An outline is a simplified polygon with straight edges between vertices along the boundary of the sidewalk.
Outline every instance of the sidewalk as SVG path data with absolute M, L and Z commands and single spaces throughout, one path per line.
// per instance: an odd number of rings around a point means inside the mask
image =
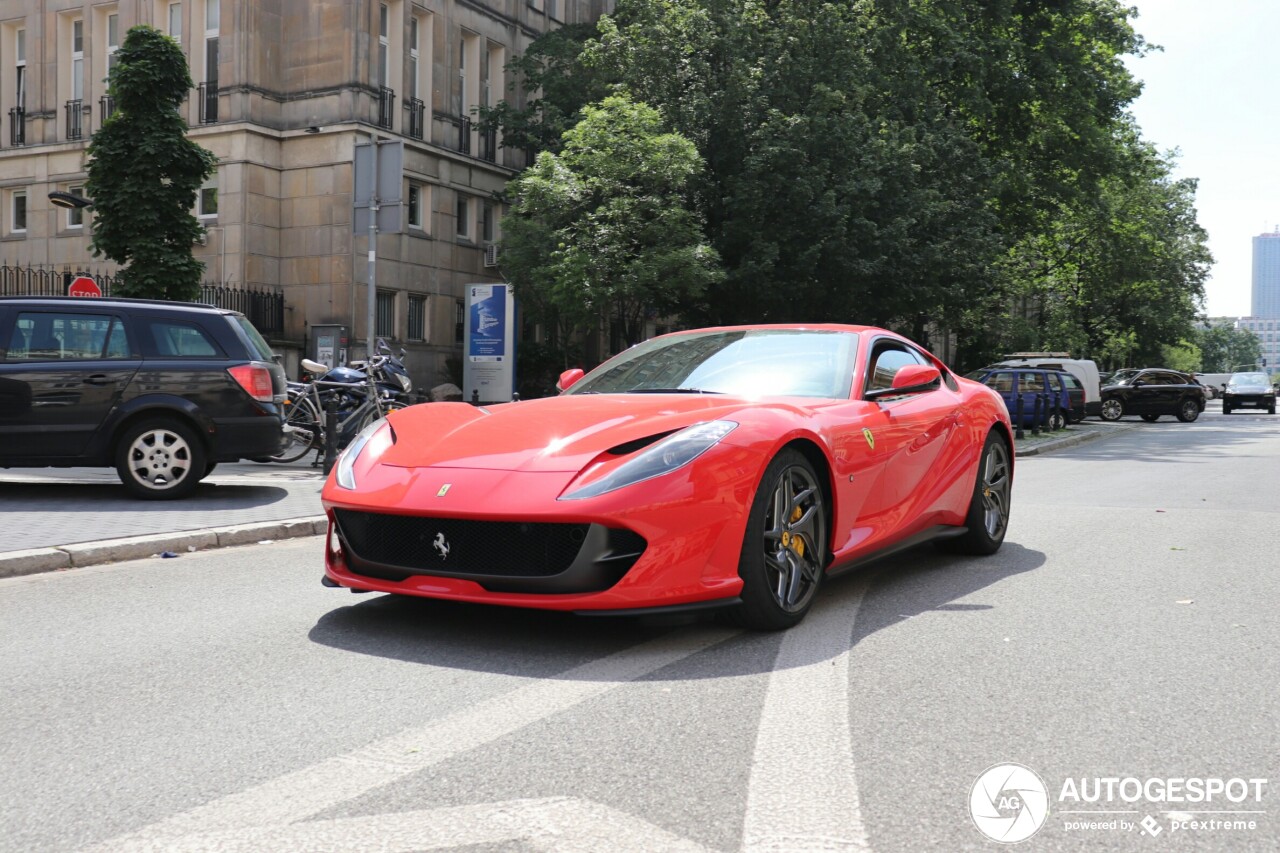
M 324 480 L 322 470 L 310 467 L 309 458 L 289 465 L 246 463 L 222 464 L 186 499 L 175 501 L 138 501 L 126 495 L 113 469 L 100 468 L 0 470 L 0 577 L 151 556 L 167 551 L 178 554 L 200 549 L 322 533 L 324 526 L 319 496 Z
M 0 578 L 154 556 L 166 552 L 179 555 L 192 551 L 325 533 L 326 526 L 319 498 L 324 479 L 321 469 L 310 467 L 310 457 L 288 465 L 245 463 L 222 465 L 187 500 L 144 502 L 127 497 L 113 470 L 96 468 L 0 470 Z M 1139 426 L 1137 421 L 1110 423 L 1092 419 L 1053 433 L 1032 434 L 1028 429 L 1015 446 L 1018 459 L 1038 455 L 1118 433 Z

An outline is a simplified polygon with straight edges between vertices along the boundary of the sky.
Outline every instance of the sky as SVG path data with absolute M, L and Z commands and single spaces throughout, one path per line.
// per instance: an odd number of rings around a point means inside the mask
M 1252 237 L 1280 227 L 1280 20 L 1280 0 L 1128 0 L 1139 11 L 1133 26 L 1147 41 L 1164 49 L 1127 62 L 1133 75 L 1144 82 L 1144 92 L 1131 108 L 1146 139 L 1163 151 L 1180 149 L 1174 175 L 1199 179 L 1197 197 L 1198 220 L 1208 233 L 1208 245 L 1215 259 L 1206 288 L 1206 313 L 1210 316 L 1241 316 L 1250 314 Z

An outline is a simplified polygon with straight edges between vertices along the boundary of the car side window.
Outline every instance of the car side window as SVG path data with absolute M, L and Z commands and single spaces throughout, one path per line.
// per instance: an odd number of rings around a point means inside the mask
M 996 391 L 1002 393 L 1012 392 L 1013 386 L 1013 374 L 1009 372 L 997 372 L 991 374 L 984 380 L 984 384 Z
M 9 361 L 53 361 L 99 359 L 103 357 L 105 347 L 114 318 L 108 315 L 49 312 L 22 312 L 18 314 L 7 356 Z
M 1069 390 L 1075 390 L 1082 387 L 1077 379 L 1072 375 L 1067 373 L 1063 373 L 1060 378 L 1065 387 Z
M 881 390 L 891 388 L 895 376 L 904 366 L 924 364 L 914 353 L 896 344 L 881 344 L 876 350 L 871 368 L 868 372 L 867 391 Z
M 153 349 L 147 354 L 159 357 L 190 357 L 201 358 L 217 357 L 224 355 L 206 332 L 194 324 L 171 320 L 151 320 L 148 324 Z
M 1040 373 L 1030 372 L 1022 372 L 1019 377 L 1020 391 L 1025 392 L 1038 393 L 1045 391 L 1044 375 Z

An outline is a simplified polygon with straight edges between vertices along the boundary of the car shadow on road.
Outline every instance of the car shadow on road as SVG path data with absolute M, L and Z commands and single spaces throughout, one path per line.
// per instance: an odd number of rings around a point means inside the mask
M 632 617 L 591 617 L 555 612 L 459 603 L 390 595 L 376 595 L 358 603 L 336 609 L 322 616 L 308 635 L 315 643 L 360 654 L 455 669 L 532 677 L 556 677 L 587 660 L 625 650 L 646 641 L 685 633 L 692 643 L 726 627 L 709 614 L 674 625 L 672 620 Z M 982 558 L 957 557 L 926 546 L 898 554 L 860 570 L 829 579 L 807 620 L 790 632 L 814 631 L 815 614 L 832 609 L 847 611 L 847 623 L 836 619 L 834 629 L 848 637 L 847 649 L 876 632 L 928 611 L 946 611 L 961 614 L 990 609 L 992 605 L 961 602 L 964 598 L 1012 576 L 1040 568 L 1046 561 L 1045 555 L 1009 541 L 996 555 Z M 778 648 L 789 632 L 765 633 L 738 631 L 700 654 L 647 676 L 652 680 L 706 679 L 767 673 L 774 669 Z M 813 659 L 791 658 L 795 667 L 820 662 L 824 653 L 815 652 Z M 806 648 L 831 650 L 831 642 L 804 644 Z
M 290 496 L 287 489 L 271 486 L 241 485 L 202 483 L 186 498 L 170 501 L 144 501 L 132 498 L 121 484 L 112 481 L 51 483 L 9 482 L 0 481 L 0 511 L 55 511 L 62 513 L 77 511 L 98 512 L 117 510 L 152 513 L 177 512 L 198 512 L 207 510 L 250 509 L 276 503 Z

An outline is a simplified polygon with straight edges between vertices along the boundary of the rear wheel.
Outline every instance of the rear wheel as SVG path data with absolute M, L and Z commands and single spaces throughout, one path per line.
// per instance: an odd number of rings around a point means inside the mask
M 1178 420 L 1184 422 L 1194 422 L 1198 417 L 1200 413 L 1200 406 L 1196 400 L 1188 398 L 1184 400 L 1180 403 L 1177 415 Z
M 988 555 L 996 552 L 1001 546 L 1007 530 L 1010 512 L 1012 470 L 1009 449 L 1001 435 L 994 430 L 988 435 L 980 458 L 975 486 L 966 520 L 967 531 L 961 536 L 939 542 L 945 549 L 960 553 L 976 555 Z
M 165 418 L 158 418 L 139 422 L 123 432 L 116 450 L 116 468 L 124 487 L 135 497 L 154 500 L 178 498 L 190 494 L 206 471 L 205 451 L 198 436 L 192 428 L 176 420 Z
M 285 421 L 285 444 L 279 453 L 269 458 L 270 462 L 287 463 L 295 461 L 304 456 L 312 449 L 321 445 L 323 441 L 323 432 L 319 416 L 311 402 L 305 398 L 298 398 L 293 401 Z
M 750 510 L 738 569 L 744 583 L 741 595 L 742 604 L 728 614 L 732 620 L 745 627 L 760 630 L 780 630 L 797 624 L 809 610 L 823 579 L 826 559 L 826 519 L 823 492 L 814 468 L 802 454 L 789 448 L 774 458 L 766 470 Z
M 1103 420 L 1110 421 L 1117 421 L 1124 415 L 1124 408 L 1123 403 L 1118 399 L 1112 398 L 1102 401 L 1100 415 Z
M 1049 430 L 1054 431 L 1064 429 L 1067 423 L 1067 418 L 1065 413 L 1060 410 L 1054 410 L 1049 417 Z
M 1156 414 L 1144 414 L 1140 417 L 1145 421 L 1151 423 L 1158 421 L 1160 415 Z

